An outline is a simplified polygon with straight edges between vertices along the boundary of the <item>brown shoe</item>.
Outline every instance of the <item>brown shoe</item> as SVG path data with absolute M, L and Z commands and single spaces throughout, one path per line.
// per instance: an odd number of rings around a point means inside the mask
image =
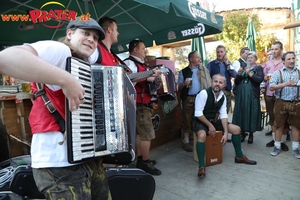
M 183 145 L 183 149 L 188 152 L 193 152 L 193 148 L 189 145 L 191 144 L 185 143 Z
M 201 178 L 205 177 L 206 174 L 205 167 L 200 167 L 198 171 L 198 172 L 197 176 Z
M 235 163 L 240 163 L 252 165 L 256 165 L 258 163 L 256 161 L 250 160 L 245 156 L 244 156 L 241 158 L 235 157 Z

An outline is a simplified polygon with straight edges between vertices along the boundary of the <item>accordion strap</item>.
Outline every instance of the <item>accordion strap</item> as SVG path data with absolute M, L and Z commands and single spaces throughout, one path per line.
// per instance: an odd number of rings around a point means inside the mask
M 40 96 L 41 96 L 44 102 L 44 104 L 51 114 L 53 115 L 61 129 L 61 132 L 64 133 L 65 131 L 65 121 L 58 111 L 56 109 L 46 94 L 46 92 L 44 88 L 44 84 L 40 83 L 36 83 L 36 84 L 38 91 L 33 95 L 35 99 Z

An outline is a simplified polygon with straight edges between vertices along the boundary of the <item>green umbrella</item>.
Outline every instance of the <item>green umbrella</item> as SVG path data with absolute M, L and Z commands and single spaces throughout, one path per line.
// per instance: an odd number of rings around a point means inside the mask
M 207 59 L 206 52 L 205 42 L 203 37 L 196 37 L 198 38 L 193 38 L 191 42 L 191 51 L 198 51 L 199 54 L 202 60 L 204 66 L 206 66 L 208 63 Z M 196 5 L 200 7 L 200 6 L 199 2 L 196 2 Z
M 199 54 L 202 60 L 204 66 L 206 66 L 208 63 L 206 52 L 205 42 L 203 37 L 199 37 L 197 38 L 193 38 L 191 42 L 191 51 L 198 51 Z
M 68 15 L 63 14 L 58 15 L 54 10 L 68 10 L 69 15 L 70 11 L 74 11 L 79 15 L 89 13 L 93 19 L 98 19 L 103 16 L 107 16 L 117 20 L 119 35 L 117 44 L 113 46 L 113 50 L 117 53 L 128 51 L 127 45 L 133 39 L 138 38 L 144 41 L 147 47 L 152 46 L 154 40 L 157 45 L 169 43 L 222 32 L 223 22 L 223 17 L 202 9 L 198 6 L 186 0 L 90 0 L 59 0 L 55 1 L 43 0 L 1 0 L 0 5 L 0 25 L 1 29 L 0 36 L 0 46 L 8 46 L 48 39 L 56 40 L 65 34 L 67 23 L 69 22 Z M 22 21 L 20 17 L 17 20 L 18 15 L 25 17 L 31 10 L 42 10 L 41 15 L 45 15 L 49 18 L 49 22 L 44 16 L 44 20 L 34 24 L 30 17 Z M 15 17 L 13 22 L 11 17 Z
M 255 42 L 257 35 L 256 28 L 255 30 L 254 24 L 252 20 L 249 20 L 247 28 L 246 39 L 246 46 L 250 48 L 251 51 L 256 51 L 256 47 Z

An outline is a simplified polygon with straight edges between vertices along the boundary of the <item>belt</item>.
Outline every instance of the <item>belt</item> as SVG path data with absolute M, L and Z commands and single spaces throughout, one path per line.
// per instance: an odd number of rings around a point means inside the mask
M 198 95 L 196 94 L 194 95 L 188 95 L 188 97 L 196 97 Z
M 288 100 L 278 99 L 276 100 L 280 100 L 286 102 L 294 103 L 295 101 L 295 103 L 300 101 L 300 100 Z

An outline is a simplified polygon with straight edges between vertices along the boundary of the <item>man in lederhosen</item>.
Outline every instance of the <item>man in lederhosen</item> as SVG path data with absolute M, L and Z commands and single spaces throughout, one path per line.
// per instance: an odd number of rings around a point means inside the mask
M 292 51 L 288 51 L 282 55 L 282 59 L 284 63 L 284 67 L 280 70 L 274 72 L 270 80 L 270 89 L 275 91 L 276 100 L 274 108 L 275 121 L 274 126 L 276 127 L 275 136 L 275 146 L 271 154 L 272 156 L 276 156 L 280 153 L 281 149 L 281 138 L 285 123 L 288 122 L 291 127 L 292 133 L 292 153 L 296 158 L 300 158 L 299 148 L 300 120 L 300 106 L 298 105 L 300 101 L 300 81 L 300 72 L 295 65 L 295 53 Z

